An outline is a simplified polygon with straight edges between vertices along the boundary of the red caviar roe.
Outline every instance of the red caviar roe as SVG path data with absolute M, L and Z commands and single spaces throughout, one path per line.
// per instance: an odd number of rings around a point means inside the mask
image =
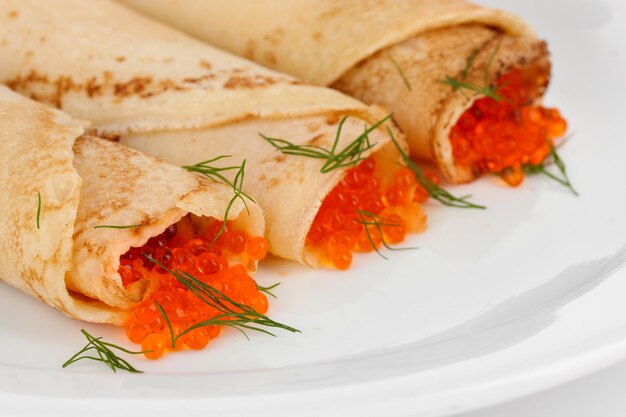
M 387 188 L 383 188 L 376 176 L 376 161 L 370 157 L 348 171 L 340 183 L 327 195 L 310 228 L 306 241 L 307 247 L 317 253 L 322 263 L 330 264 L 338 269 L 347 269 L 351 266 L 353 252 L 369 252 L 381 246 L 383 239 L 388 243 L 398 243 L 404 240 L 408 232 L 419 232 L 426 228 L 426 217 L 420 203 L 428 198 L 426 191 L 418 184 L 412 171 L 407 168 L 401 168 L 394 175 L 391 183 Z M 359 211 L 378 216 L 378 222 L 382 224 L 382 235 L 374 225 L 364 226 Z M 439 183 L 440 179 L 436 173 L 427 173 L 432 181 Z M 365 216 L 365 221 L 372 222 L 376 219 Z
M 167 324 L 158 310 L 155 301 L 162 306 L 176 335 L 195 324 L 217 316 L 220 312 L 206 304 L 190 292 L 165 270 L 146 259 L 142 254 L 149 254 L 169 268 L 174 268 L 190 274 L 220 291 L 236 302 L 249 306 L 264 315 L 268 308 L 267 298 L 257 288 L 243 263 L 264 259 L 268 249 L 267 241 L 262 237 L 250 237 L 228 222 L 225 232 L 211 245 L 214 238 L 222 226 L 222 222 L 212 218 L 206 231 L 200 232 L 194 228 L 189 218 L 185 217 L 178 223 L 169 227 L 164 233 L 150 239 L 142 248 L 132 248 L 120 258 L 119 272 L 125 287 L 141 279 L 149 279 L 157 287 L 153 294 L 136 307 L 125 324 L 126 333 L 129 340 L 140 345 L 148 359 L 158 359 L 168 350 L 178 350 L 184 348 L 201 349 L 220 334 L 221 326 L 202 327 L 188 333 L 179 339 L 173 348 Z
M 523 182 L 524 174 L 522 170 L 524 165 L 539 165 L 548 156 L 555 139 L 562 137 L 567 129 L 567 123 L 558 110 L 531 105 L 532 80 L 525 76 L 521 70 L 512 70 L 499 78 L 497 93 L 504 98 L 498 101 L 488 97 L 475 101 L 471 107 L 463 113 L 449 135 L 455 160 L 458 165 L 471 167 L 481 172 L 498 173 L 509 185 L 516 186 Z

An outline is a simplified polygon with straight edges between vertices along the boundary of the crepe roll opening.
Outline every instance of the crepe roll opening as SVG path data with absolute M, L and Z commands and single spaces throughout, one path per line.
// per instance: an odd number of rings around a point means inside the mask
M 144 292 L 143 301 L 133 308 L 125 325 L 127 337 L 134 343 L 142 344 L 143 350 L 152 350 L 145 355 L 151 359 L 157 359 L 168 349 L 201 349 L 220 334 L 221 325 L 204 326 L 186 334 L 178 344 L 172 348 L 168 324 L 156 304 L 163 309 L 176 336 L 196 324 L 213 319 L 222 314 L 219 310 L 208 305 L 176 276 L 191 276 L 238 303 L 249 306 L 259 313 L 264 315 L 268 308 L 267 297 L 260 292 L 251 276 L 256 267 L 256 263 L 267 255 L 268 242 L 246 226 L 245 209 L 238 218 L 224 222 L 213 217 L 203 217 L 187 214 L 178 221 L 170 225 L 161 233 L 150 238 L 142 246 L 134 246 L 120 256 L 118 272 L 123 286 L 130 292 L 137 290 Z
M 147 254 L 153 254 L 148 248 L 156 238 L 174 230 L 187 230 L 191 233 L 206 233 L 210 225 L 227 216 L 227 224 L 222 234 L 229 236 L 230 229 L 239 231 L 247 238 L 262 235 L 264 230 L 263 216 L 259 207 L 251 201 L 245 204 L 236 198 L 229 187 L 120 145 L 97 137 L 82 135 L 73 144 L 73 167 L 81 178 L 80 196 L 72 235 L 72 263 L 65 275 L 65 283 L 68 290 L 84 299 L 98 300 L 126 315 L 139 304 L 151 298 L 158 286 L 158 282 L 138 276 L 130 264 L 124 265 L 124 258 L 138 248 L 148 245 Z M 255 260 L 240 254 L 238 259 L 231 255 L 230 260 L 241 263 L 251 272 L 255 269 Z
M 426 229 L 426 215 L 421 204 L 429 197 L 426 191 L 418 184 L 412 171 L 406 168 L 396 166 L 391 173 L 383 168 L 381 161 L 374 154 L 347 171 L 341 180 L 324 199 L 307 234 L 306 241 L 307 258 L 313 257 L 322 265 L 333 268 L 346 269 L 350 267 L 354 252 L 371 252 L 377 250 L 384 244 L 398 244 L 405 240 L 407 234 L 420 232 Z M 439 178 L 434 176 L 435 182 Z
M 498 174 L 507 184 L 514 186 L 520 185 L 524 178 L 524 167 L 541 165 L 551 152 L 556 140 L 564 135 L 567 129 L 567 123 L 558 109 L 545 107 L 540 104 L 550 76 L 550 66 L 546 55 L 542 54 L 530 63 L 520 60 L 514 65 L 503 64 L 494 77 L 494 96 L 479 96 L 474 98 L 452 123 L 448 133 L 454 165 L 458 172 L 456 177 L 465 177 L 469 180 L 484 173 Z
M 247 213 L 243 212 L 236 219 L 228 220 L 224 226 L 223 219 L 186 214 L 179 220 L 171 224 L 162 232 L 149 238 L 144 244 L 134 245 L 121 255 L 118 271 L 124 288 L 131 293 L 137 288 L 141 288 L 143 298 L 150 294 L 144 294 L 146 288 L 146 281 L 152 282 L 150 277 L 135 273 L 135 267 L 143 265 L 156 266 L 155 262 L 150 261 L 149 257 L 162 264 L 167 268 L 189 267 L 191 261 L 199 273 L 206 273 L 196 262 L 198 255 L 211 252 L 225 258 L 228 265 L 242 264 L 249 271 L 253 273 L 256 269 L 256 263 L 265 257 L 267 250 L 267 243 L 264 238 L 258 236 L 246 226 Z M 135 262 L 140 259 L 143 263 Z M 156 270 L 164 271 L 161 267 Z

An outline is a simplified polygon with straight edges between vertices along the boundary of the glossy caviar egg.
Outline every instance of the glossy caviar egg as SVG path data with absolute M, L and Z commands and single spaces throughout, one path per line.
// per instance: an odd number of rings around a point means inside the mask
M 166 338 L 163 334 L 159 333 L 150 333 L 141 343 L 142 350 L 147 358 L 152 360 L 160 358 L 164 353 L 167 346 Z

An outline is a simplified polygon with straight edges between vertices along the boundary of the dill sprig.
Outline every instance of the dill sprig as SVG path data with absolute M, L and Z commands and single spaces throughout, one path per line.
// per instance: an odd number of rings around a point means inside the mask
M 461 76 L 461 80 L 466 80 L 474 60 L 478 52 L 478 48 L 474 48 L 466 60 L 466 65 L 463 71 Z
M 39 231 L 40 228 L 40 224 L 41 206 L 42 202 L 41 198 L 41 194 L 39 190 L 37 193 L 37 203 L 36 222 L 36 226 Z
M 325 162 L 320 171 L 322 173 L 327 173 L 333 170 L 345 167 L 354 166 L 365 159 L 361 154 L 375 147 L 377 143 L 371 143 L 369 139 L 369 134 L 391 118 L 391 113 L 370 127 L 366 127 L 363 133 L 347 145 L 340 151 L 337 150 L 343 126 L 349 116 L 343 117 L 339 124 L 332 147 L 329 149 L 314 145 L 297 145 L 284 139 L 272 138 L 259 133 L 261 137 L 278 150 L 284 154 L 302 156 L 310 158 L 324 160 Z
M 272 290 L 277 287 L 282 283 L 278 282 L 274 284 L 266 287 L 262 286 L 257 283 L 256 282 L 256 287 L 258 291 L 265 293 L 270 296 L 274 298 L 278 298 L 277 297 L 271 290 Z
M 253 199 L 243 191 L 243 186 L 245 175 L 245 170 L 246 160 L 244 159 L 235 176 L 232 183 L 233 192 L 233 196 L 227 205 L 225 212 L 223 221 L 220 229 L 213 239 L 210 245 L 212 248 L 212 246 L 221 234 L 223 234 L 226 228 L 228 217 L 233 205 L 237 199 L 241 200 L 248 214 L 249 214 L 249 209 L 246 200 L 246 198 L 253 202 L 256 201 Z
M 94 226 L 94 229 L 100 229 L 104 228 L 113 229 L 132 229 L 137 228 L 141 226 L 141 224 L 132 224 L 130 225 L 102 225 Z
M 232 157 L 232 155 L 221 155 L 212 159 L 206 160 L 190 166 L 181 167 L 191 172 L 197 172 L 217 182 L 222 182 L 234 189 L 234 184 L 223 175 L 222 172 L 237 171 L 237 173 L 242 170 L 242 165 L 244 165 L 245 161 L 240 165 L 234 165 L 223 167 L 217 167 L 210 164 L 223 159 Z M 245 197 L 254 202 L 254 199 L 245 193 L 240 193 Z
M 237 170 L 241 167 L 239 166 L 215 167 L 210 164 L 220 160 L 232 157 L 232 155 L 220 155 L 214 158 L 200 162 L 196 164 L 188 166 L 183 166 L 183 168 L 189 171 L 196 172 L 200 173 L 209 178 L 215 181 L 221 181 L 229 185 L 230 185 L 230 181 L 220 172 L 228 171 Z
M 527 165 L 523 167 L 523 171 L 528 174 L 542 174 L 566 187 L 576 196 L 580 195 L 573 187 L 569 178 L 566 167 L 555 146 L 551 146 L 551 150 L 548 156 L 541 164 L 535 165 Z M 560 176 L 548 171 L 547 167 L 551 165 L 555 165 L 560 173 Z
M 243 203 L 248 214 L 249 210 L 246 199 L 254 203 L 256 202 L 252 197 L 243 191 L 243 185 L 244 181 L 246 160 L 244 159 L 240 165 L 235 165 L 223 167 L 217 167 L 210 164 L 222 159 L 231 157 L 231 155 L 221 155 L 212 159 L 206 160 L 193 165 L 181 167 L 189 171 L 200 173 L 208 178 L 218 182 L 220 181 L 232 188 L 234 194 L 226 208 L 221 228 L 212 240 L 211 247 L 219 237 L 225 231 L 228 218 L 231 209 L 236 200 L 240 199 Z M 221 172 L 236 171 L 233 181 L 231 181 L 222 174 Z
M 189 273 L 175 269 L 169 269 L 148 254 L 143 254 L 147 259 L 165 270 L 193 294 L 203 302 L 221 313 L 213 318 L 197 323 L 176 335 L 164 310 L 159 304 L 155 302 L 158 309 L 165 320 L 170 331 L 171 341 L 174 348 L 177 341 L 186 334 L 195 329 L 207 326 L 229 326 L 241 332 L 247 338 L 246 330 L 256 331 L 273 336 L 276 336 L 265 328 L 277 328 L 296 333 L 301 331 L 287 325 L 275 321 L 264 315 L 257 312 L 251 307 L 237 302 L 215 288 L 199 280 Z
M 409 81 L 401 67 L 393 57 L 389 54 L 388 57 L 390 61 L 397 71 L 402 79 L 404 84 L 408 91 L 412 91 L 412 87 Z
M 394 248 L 389 245 L 385 240 L 382 227 L 401 227 L 402 224 L 393 222 L 383 217 L 367 211 L 361 210 L 356 210 L 361 220 L 354 220 L 358 223 L 363 224 L 369 241 L 376 252 L 383 258 L 387 260 L 388 258 L 384 255 L 382 253 L 377 246 L 370 232 L 370 226 L 374 227 L 379 233 L 381 238 L 381 242 L 384 247 L 391 251 L 410 250 L 419 249 L 416 247 Z
M 173 328 L 170 321 L 161 304 L 154 300 L 154 303 L 160 313 L 164 319 L 168 328 L 171 340 L 171 343 L 172 347 L 175 347 L 176 341 L 176 337 L 175 339 Z
M 488 80 L 489 71 L 495 57 L 499 49 L 499 45 L 492 51 L 483 75 L 484 86 L 480 86 L 467 82 L 466 80 L 474 60 L 478 52 L 478 49 L 474 49 L 466 61 L 466 65 L 459 79 L 457 79 L 448 75 L 444 80 L 440 80 L 439 82 L 445 84 L 450 85 L 454 91 L 460 89 L 464 89 L 472 91 L 493 99 L 496 101 L 507 100 L 507 98 L 497 93 L 499 86 L 495 84 L 490 84 Z
M 81 329 L 81 332 L 89 342 L 83 348 L 64 363 L 61 367 L 65 368 L 81 360 L 86 359 L 104 363 L 115 373 L 118 369 L 127 371 L 131 373 L 141 373 L 143 372 L 135 368 L 127 361 L 119 357 L 113 350 L 117 350 L 127 354 L 134 355 L 148 353 L 148 351 L 141 351 L 139 352 L 131 351 L 119 346 L 102 340 L 102 337 L 95 337 L 88 333 L 85 329 Z M 87 352 L 95 351 L 98 356 L 90 356 Z
M 404 160 L 408 167 L 414 173 L 415 177 L 418 182 L 428 194 L 432 198 L 447 206 L 461 208 L 467 208 L 486 209 L 486 206 L 475 204 L 469 201 L 470 195 L 460 197 L 456 197 L 440 186 L 434 183 L 427 178 L 420 169 L 398 143 L 390 129 L 388 129 L 388 132 L 392 141 Z

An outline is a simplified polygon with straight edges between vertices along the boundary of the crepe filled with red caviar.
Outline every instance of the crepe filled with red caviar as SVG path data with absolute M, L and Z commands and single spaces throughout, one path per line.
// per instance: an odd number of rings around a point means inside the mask
M 101 138 L 84 134 L 84 123 L 71 118 L 67 114 L 27 99 L 0 85 L 0 163 L 4 197 L 0 206 L 0 214 L 4 220 L 0 229 L 0 279 L 60 310 L 71 317 L 93 322 L 126 325 L 130 313 L 152 301 L 163 289 L 160 282 L 166 275 L 161 270 L 160 281 L 144 271 L 154 269 L 145 254 L 171 267 L 180 267 L 175 256 L 165 253 L 164 246 L 177 246 L 170 240 L 160 240 L 159 236 L 176 234 L 191 237 L 196 233 L 206 238 L 212 228 L 225 219 L 225 211 L 234 194 L 230 187 Z M 237 230 L 250 238 L 263 234 L 262 214 L 257 204 L 234 201 L 227 216 L 229 232 Z M 255 268 L 255 261 L 243 251 L 237 256 L 227 255 L 233 266 L 238 265 L 238 275 L 246 275 Z
M 295 79 L 222 52 L 163 25 L 150 20 L 116 3 L 107 1 L 53 0 L 44 2 L 11 0 L 0 3 L 0 53 L 9 58 L 0 65 L 0 79 L 17 91 L 91 121 L 97 133 L 118 139 L 121 143 L 203 174 L 246 160 L 244 188 L 264 210 L 271 253 L 313 265 L 326 265 L 346 269 L 350 264 L 353 251 L 373 251 L 383 245 L 402 241 L 407 232 L 424 230 L 426 219 L 420 203 L 429 197 L 413 175 L 402 168 L 407 143 L 391 122 L 389 114 L 380 108 L 368 106 L 335 90 L 305 85 Z M 232 181 L 231 172 L 219 171 Z
M 289 73 L 313 84 L 330 86 L 366 102 L 385 106 L 394 112 L 394 117 L 405 133 L 413 156 L 434 161 L 446 178 L 454 182 L 468 182 L 483 173 L 497 173 L 514 186 L 524 178 L 524 170 L 539 166 L 551 154 L 555 139 L 564 134 L 567 124 L 557 110 L 541 107 L 540 102 L 550 78 L 550 62 L 547 47 L 522 20 L 508 13 L 471 4 L 463 0 L 326 0 L 285 2 L 280 0 L 248 1 L 191 0 L 181 3 L 174 0 L 121 0 L 137 9 L 224 49 L 252 59 L 269 67 Z

